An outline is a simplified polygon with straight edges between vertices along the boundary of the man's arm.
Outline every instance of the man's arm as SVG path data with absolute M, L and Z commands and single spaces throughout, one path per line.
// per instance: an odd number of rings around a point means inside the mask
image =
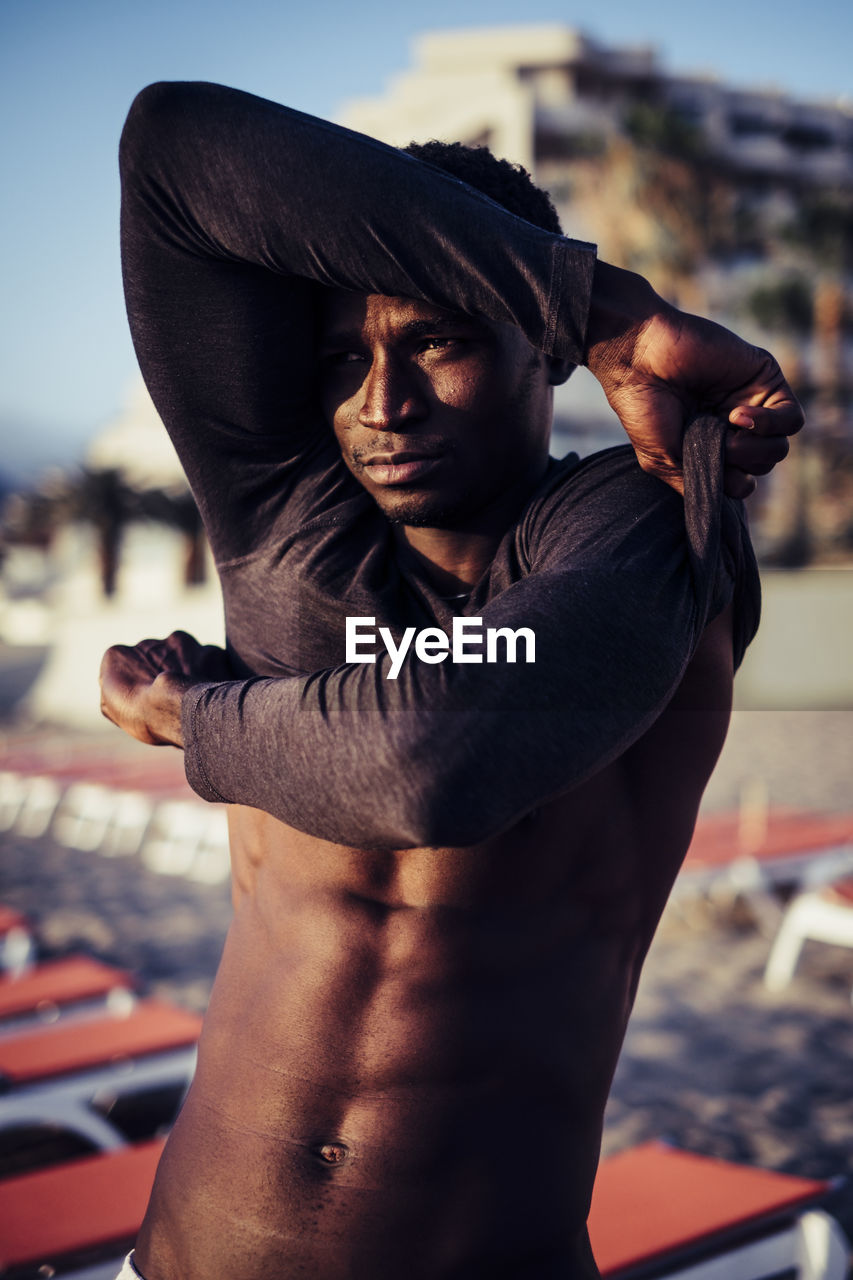
M 534 346 L 569 363 L 588 362 L 615 406 L 644 464 L 678 487 L 682 428 L 697 409 L 727 413 L 738 404 L 763 404 L 753 432 L 733 433 L 729 446 L 732 465 L 757 473 L 772 466 L 803 419 L 774 361 L 723 330 L 669 308 L 640 277 L 596 262 L 592 247 L 541 231 L 440 170 L 366 137 L 238 91 L 208 84 L 160 84 L 140 93 L 128 117 L 121 146 L 123 267 L 131 329 L 145 380 L 178 448 L 220 559 L 252 551 L 259 521 L 285 497 L 297 457 L 325 434 L 314 403 L 314 299 L 317 285 L 418 298 L 520 327 Z
M 710 614 L 727 602 L 714 596 L 718 552 L 721 431 L 706 419 L 688 451 L 689 547 L 685 548 L 683 504 L 669 489 L 625 463 L 606 473 L 590 467 L 581 497 L 558 533 L 548 521 L 532 572 L 482 608 L 483 628 L 532 628 L 536 637 L 535 662 L 428 665 L 411 654 L 391 681 L 387 656 L 373 664 L 348 664 L 305 677 L 200 683 L 196 661 L 185 637 L 163 642 L 156 657 L 159 676 L 150 674 L 151 648 L 141 652 L 145 665 L 134 676 L 132 649 L 108 653 L 103 674 L 106 714 L 138 737 L 185 745 L 189 781 L 206 799 L 251 804 L 312 835 L 355 847 L 471 844 L 485 839 L 620 756 L 656 719 L 677 687 Z
M 331 437 L 320 420 L 314 397 L 316 289 L 323 286 L 427 299 L 449 308 L 483 315 L 520 326 L 534 345 L 580 361 L 594 264 L 594 249 L 539 230 L 448 175 L 381 143 L 245 93 L 210 84 L 159 84 L 142 91 L 131 109 L 122 138 L 122 259 L 129 319 L 139 362 L 156 406 L 171 433 L 196 495 L 219 560 L 250 553 L 293 483 L 299 456 Z

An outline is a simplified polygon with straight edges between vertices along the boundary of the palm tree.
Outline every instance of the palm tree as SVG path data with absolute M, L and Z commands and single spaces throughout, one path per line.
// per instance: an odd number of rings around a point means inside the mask
M 818 364 L 817 377 L 819 395 L 827 406 L 838 406 L 844 397 L 843 342 L 844 327 L 851 317 L 847 294 L 848 281 L 853 267 L 853 192 L 828 189 L 803 197 L 796 216 L 786 230 L 785 237 L 804 257 L 811 267 L 815 278 L 813 299 L 814 337 Z
M 140 511 L 146 518 L 156 520 L 180 532 L 184 540 L 184 554 L 183 577 L 184 585 L 188 587 L 203 585 L 207 577 L 206 537 L 200 513 L 191 492 L 187 489 L 149 489 L 139 495 Z
M 618 150 L 621 163 L 629 167 L 632 204 L 646 216 L 647 248 L 639 253 L 636 268 L 655 276 L 661 291 L 683 304 L 705 309 L 700 280 L 702 270 L 711 261 L 724 259 L 736 247 L 737 229 L 734 188 L 720 155 L 713 154 L 702 130 L 674 107 L 652 102 L 634 104 L 623 119 L 624 140 Z
M 120 468 L 99 469 L 84 467 L 68 480 L 61 502 L 65 519 L 84 521 L 93 527 L 96 537 L 100 579 L 104 597 L 111 598 L 116 592 L 122 542 L 127 525 L 140 515 L 138 494 L 126 482 Z

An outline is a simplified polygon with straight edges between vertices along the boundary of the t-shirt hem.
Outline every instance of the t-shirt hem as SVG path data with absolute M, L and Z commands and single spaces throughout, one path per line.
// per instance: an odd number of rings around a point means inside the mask
M 215 687 L 211 682 L 194 685 L 184 694 L 181 709 L 181 725 L 184 744 L 184 757 L 185 775 L 190 786 L 202 799 L 214 803 L 227 803 L 227 798 L 220 793 L 210 781 L 205 770 L 196 725 L 198 708 L 202 699 L 209 690 Z
M 563 238 L 555 243 L 548 313 L 548 325 L 545 336 L 544 350 L 558 358 L 571 360 L 575 364 L 583 364 L 597 250 L 595 244 Z M 571 281 L 571 293 L 566 292 L 566 281 Z

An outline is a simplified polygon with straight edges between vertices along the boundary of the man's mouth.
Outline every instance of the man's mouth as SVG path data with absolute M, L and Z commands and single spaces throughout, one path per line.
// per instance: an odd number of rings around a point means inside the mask
M 409 450 L 379 453 L 367 459 L 356 459 L 359 466 L 373 483 L 385 486 L 406 485 L 418 482 L 429 475 L 441 463 L 444 453 L 430 454 Z

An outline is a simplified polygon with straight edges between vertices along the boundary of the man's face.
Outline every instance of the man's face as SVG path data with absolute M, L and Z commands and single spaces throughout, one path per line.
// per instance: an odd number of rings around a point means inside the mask
M 323 411 L 336 436 L 346 465 L 392 522 L 413 526 L 459 529 L 475 526 L 488 513 L 526 495 L 546 466 L 552 411 L 552 363 L 530 346 L 520 330 L 409 299 L 331 291 L 327 300 L 321 344 L 321 391 Z

